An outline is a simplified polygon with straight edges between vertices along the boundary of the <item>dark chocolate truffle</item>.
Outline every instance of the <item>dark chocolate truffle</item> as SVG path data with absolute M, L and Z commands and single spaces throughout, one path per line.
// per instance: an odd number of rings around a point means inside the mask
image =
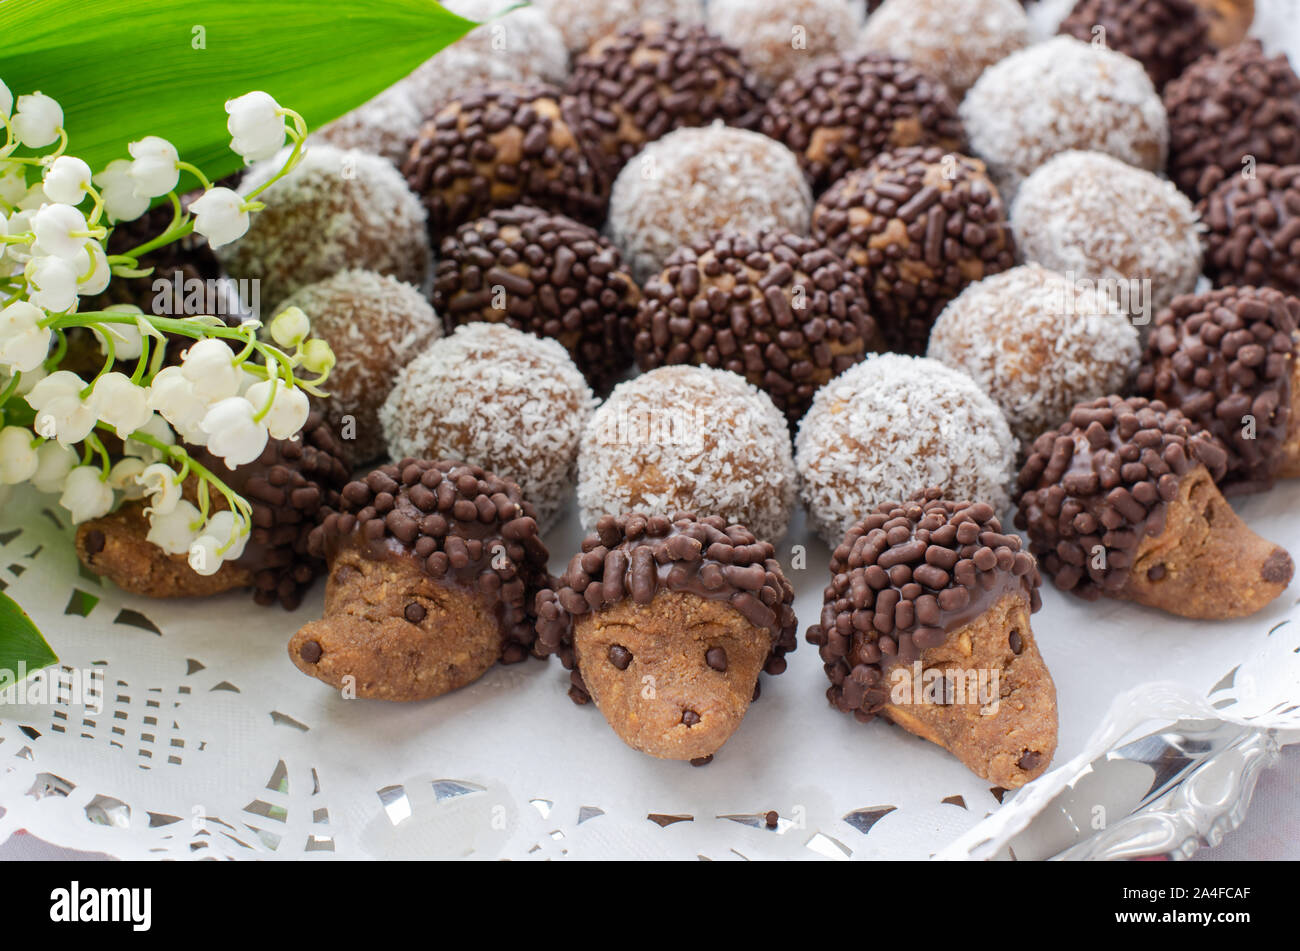
M 1201 56 L 1212 52 L 1209 37 L 1209 19 L 1192 0 L 1079 0 L 1061 24 L 1059 32 L 1084 41 L 1098 41 L 1141 62 L 1157 89 L 1161 89 Z
M 817 388 L 883 345 L 859 278 L 841 257 L 810 239 L 790 233 L 764 230 L 751 235 L 725 231 L 694 241 L 671 255 L 662 274 L 645 285 L 645 298 L 636 317 L 634 345 L 639 366 L 645 371 L 669 364 L 700 364 L 733 371 L 766 391 L 793 424 L 805 413 Z
M 781 85 L 767 103 L 760 130 L 790 147 L 798 156 L 815 190 L 824 189 L 853 169 L 866 166 L 882 151 L 917 145 L 935 145 L 948 150 L 964 150 L 966 138 L 953 98 L 943 83 L 911 65 L 908 61 L 874 53 L 828 58 L 809 67 Z
M 1258 40 L 1250 40 L 1195 62 L 1165 88 L 1163 98 L 1170 125 L 1169 175 L 1178 186 L 1195 199 L 1206 197 L 1221 181 L 1251 166 L 1263 164 L 1288 165 L 1300 163 L 1300 81 L 1284 54 L 1266 57 Z
M 471 321 L 504 322 L 520 330 L 560 341 L 595 388 L 604 391 L 633 362 L 625 337 L 642 296 L 615 247 L 595 230 L 568 217 L 522 205 L 496 211 L 463 226 L 442 242 L 432 301 L 449 329 Z
M 1205 272 L 1217 286 L 1250 285 L 1274 287 L 1291 294 L 1300 294 L 1300 165 L 1281 166 L 1261 165 L 1254 170 L 1254 175 L 1232 174 L 1219 184 L 1200 205 L 1199 212 L 1206 226 L 1204 241 L 1206 248 Z
M 1297 367 L 1297 329 L 1300 325 L 1300 300 L 1272 289 L 1236 287 L 1180 297 L 1157 317 L 1137 382 L 1138 392 L 1167 403 L 1213 434 L 1228 448 L 1226 474 L 1218 481 L 1226 495 L 1266 490 L 1277 476 L 1300 455 L 1300 442 L 1293 413 Z
M 846 259 L 858 271 L 877 320 L 891 349 L 916 354 L 924 353 L 932 324 L 940 312 L 966 285 L 1010 268 L 1015 262 L 1014 241 L 1000 196 L 979 161 L 932 146 L 901 149 L 878 156 L 867 168 L 848 173 L 824 194 L 813 210 L 812 236 Z
M 472 90 L 444 107 L 422 130 L 402 169 L 409 185 L 427 207 L 429 231 L 437 241 L 462 224 L 495 209 L 524 202 L 596 225 L 604 216 L 610 183 L 593 151 L 577 136 L 573 103 L 551 86 L 493 85 Z
M 703 26 L 674 21 L 645 21 L 599 40 L 577 60 L 565 90 L 579 102 L 579 132 L 591 143 L 598 143 L 613 175 L 645 145 L 677 128 L 708 125 L 716 120 L 746 129 L 756 127 L 762 108 L 756 79 L 743 62 L 740 53 Z

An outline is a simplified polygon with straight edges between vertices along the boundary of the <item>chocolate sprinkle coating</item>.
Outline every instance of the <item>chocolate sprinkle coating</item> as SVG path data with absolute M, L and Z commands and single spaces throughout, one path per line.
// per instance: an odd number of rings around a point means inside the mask
M 633 361 L 625 339 L 642 294 L 623 263 L 619 251 L 595 230 L 568 217 L 521 205 L 492 212 L 463 226 L 442 242 L 431 300 L 449 329 L 471 321 L 503 322 L 534 335 L 554 338 L 564 345 L 594 388 L 604 392 Z M 504 308 L 497 309 L 498 288 L 504 291 Z
M 601 39 L 577 59 L 565 90 L 578 102 L 578 131 L 588 142 L 597 143 L 608 162 L 608 174 L 615 175 L 646 144 L 677 128 L 708 125 L 716 120 L 742 128 L 756 128 L 762 108 L 757 79 L 745 64 L 738 50 L 702 26 L 673 20 L 643 22 Z
M 1009 269 L 1015 262 L 1015 246 L 1003 203 L 980 161 L 933 147 L 917 146 L 881 154 L 866 168 L 851 172 L 837 182 L 820 198 L 813 212 L 812 235 L 857 268 L 876 317 L 892 350 L 924 354 L 932 324 L 944 307 L 970 283 Z
M 609 180 L 591 149 L 576 135 L 574 103 L 551 86 L 502 84 L 473 89 L 441 109 L 422 129 L 402 168 L 408 184 L 426 206 L 430 233 L 436 241 L 462 224 L 495 208 L 510 207 L 522 201 L 596 225 L 603 219 L 608 200 Z
M 1058 32 L 1088 42 L 1093 41 L 1097 27 L 1104 29 L 1104 43 L 1111 49 L 1128 55 L 1142 64 L 1158 90 L 1177 77 L 1195 60 L 1213 51 L 1209 41 L 1209 20 L 1193 0 L 1080 0 L 1062 22 Z
M 1200 204 L 1198 211 L 1206 226 L 1204 241 L 1207 251 L 1204 271 L 1217 286 L 1243 285 L 1272 286 L 1291 294 L 1300 294 L 1300 165 L 1283 166 L 1259 165 L 1251 178 L 1238 174 L 1231 175 L 1217 186 Z
M 768 101 L 759 129 L 795 152 L 815 190 L 821 191 L 853 169 L 865 166 L 883 151 L 916 145 L 936 145 L 946 149 L 964 151 L 967 139 L 954 102 L 944 84 L 902 59 L 871 53 L 823 59 L 782 84 Z
M 573 645 L 574 620 L 632 598 L 636 604 L 648 605 L 659 591 L 683 592 L 732 605 L 752 626 L 769 631 L 773 643 L 763 671 L 774 676 L 786 670 L 785 654 L 796 649 L 797 620 L 792 609 L 794 591 L 775 557 L 775 548 L 741 525 L 729 525 L 717 515 L 698 519 L 692 513 L 680 513 L 670 518 L 635 514 L 602 517 L 552 587 L 538 593 L 536 601 L 538 652 L 558 655 L 565 668 L 573 672 L 571 696 L 578 704 L 587 700 Z
M 338 510 L 329 512 L 309 538 L 311 552 L 324 559 L 344 544 L 367 544 L 376 557 L 404 554 L 421 562 L 430 578 L 474 592 L 497 609 L 502 635 L 502 662 L 513 663 L 526 659 L 535 639 L 532 602 L 548 578 L 546 567 L 549 554 L 539 535 L 535 513 L 516 484 L 474 466 L 451 460 L 434 461 L 407 459 L 377 469 L 344 487 Z
M 936 488 L 928 488 L 903 503 L 885 503 L 849 530 L 831 558 L 832 582 L 826 587 L 820 623 L 810 628 L 805 639 L 818 646 L 831 685 L 826 694 L 832 705 L 865 721 L 875 716 L 888 700 L 887 672 L 893 665 L 915 663 L 925 649 L 942 645 L 950 633 L 976 619 L 1005 593 L 1023 592 L 1033 613 L 1041 608 L 1039 571 L 1034 558 L 1022 549 L 1020 536 L 1004 532 L 990 504 L 950 501 Z
M 1111 396 L 1078 404 L 1060 428 L 1040 435 L 1018 477 L 1016 526 L 1029 534 L 1031 552 L 1058 587 L 1090 601 L 1123 588 L 1143 535 L 1158 535 L 1163 530 L 1170 500 L 1177 498 L 1181 477 L 1202 464 L 1217 483 L 1225 472 L 1228 453 L 1219 441 L 1181 413 L 1158 401 Z
M 635 322 L 633 345 L 639 366 L 646 371 L 670 364 L 698 364 L 733 371 L 767 392 L 792 424 L 804 415 L 817 389 L 870 352 L 883 349 L 884 342 L 871 315 L 860 279 L 841 257 L 811 239 L 787 232 L 762 230 L 752 235 L 723 231 L 694 241 L 670 255 L 662 274 L 648 282 Z
M 1281 451 L 1291 423 L 1292 379 L 1297 347 L 1295 334 L 1300 326 L 1300 300 L 1273 289 L 1237 287 L 1178 297 L 1156 319 L 1137 382 L 1137 391 L 1172 406 L 1212 434 L 1228 448 L 1227 472 L 1220 482 L 1225 495 L 1268 490 L 1282 461 Z M 1253 439 L 1245 437 L 1246 416 L 1254 417 Z
M 1300 81 L 1283 53 L 1267 58 L 1258 40 L 1249 40 L 1197 61 L 1166 87 L 1163 98 L 1170 125 L 1169 175 L 1181 189 L 1198 201 L 1210 193 L 1221 181 L 1241 171 L 1248 156 L 1258 164 L 1290 165 L 1300 163 Z

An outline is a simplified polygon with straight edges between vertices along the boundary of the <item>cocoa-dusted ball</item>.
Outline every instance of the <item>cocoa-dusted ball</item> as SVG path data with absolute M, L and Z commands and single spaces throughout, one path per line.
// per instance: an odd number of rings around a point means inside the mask
M 576 133 L 573 106 L 556 88 L 540 85 L 494 85 L 473 89 L 445 106 L 422 130 L 402 168 L 408 184 L 428 209 L 430 232 L 437 241 L 462 224 L 491 210 L 524 202 L 596 225 L 603 217 L 610 185 L 598 159 Z
M 1260 165 L 1254 171 L 1254 175 L 1232 174 L 1223 181 L 1201 202 L 1198 210 L 1206 228 L 1204 239 L 1206 250 L 1205 272 L 1217 286 L 1250 285 L 1275 287 L 1287 293 L 1300 295 L 1300 164 L 1285 166 Z
M 859 273 L 875 316 L 891 349 L 917 354 L 924 353 L 934 319 L 967 284 L 1010 268 L 1015 262 L 1015 248 L 1003 203 L 982 162 L 932 146 L 917 146 L 881 154 L 871 164 L 840 179 L 820 198 L 813 212 L 812 236 L 846 259 Z
M 605 391 L 632 360 L 625 336 L 642 294 L 623 263 L 619 251 L 593 228 L 565 216 L 522 205 L 494 211 L 464 225 L 441 243 L 432 301 L 450 329 L 472 321 L 504 322 L 518 329 L 560 341 L 597 391 Z
M 1062 22 L 1059 32 L 1087 42 L 1100 38 L 1106 46 L 1138 60 L 1144 67 L 1158 90 L 1182 73 L 1186 67 L 1203 55 L 1212 52 L 1209 35 L 1210 20 L 1193 0 L 1080 0 Z
M 672 20 L 643 22 L 596 41 L 587 52 L 577 58 L 566 91 L 579 102 L 578 132 L 588 141 L 598 144 L 614 175 L 645 145 L 677 128 L 708 125 L 716 120 L 745 129 L 756 126 L 762 110 L 757 80 L 744 63 L 740 52 L 704 27 Z
M 644 371 L 670 364 L 705 365 L 733 371 L 766 391 L 792 424 L 800 420 L 818 387 L 883 345 L 858 277 L 839 256 L 810 239 L 786 232 L 764 230 L 752 235 L 723 231 L 686 245 L 669 257 L 665 270 L 645 286 L 645 299 L 636 315 L 634 347 L 639 365 Z
M 1137 382 L 1137 391 L 1174 407 L 1222 441 L 1228 449 L 1227 470 L 1220 482 L 1225 494 L 1266 490 L 1289 467 L 1300 475 L 1300 438 L 1296 434 L 1295 403 L 1300 363 L 1297 359 L 1297 329 L 1300 325 L 1300 300 L 1272 289 L 1235 287 L 1179 297 L 1157 317 Z
M 853 169 L 865 166 L 883 151 L 917 145 L 936 145 L 947 150 L 965 150 L 966 137 L 953 98 L 943 83 L 901 59 L 874 53 L 823 59 L 782 84 L 768 102 L 760 127 L 764 133 L 786 144 L 797 154 L 815 190 L 824 189 Z
M 1258 40 L 1250 40 L 1196 61 L 1165 89 L 1163 98 L 1170 125 L 1169 175 L 1181 189 L 1195 199 L 1206 197 L 1221 181 L 1242 171 L 1248 164 L 1290 165 L 1300 163 L 1300 80 L 1284 55 L 1266 56 Z

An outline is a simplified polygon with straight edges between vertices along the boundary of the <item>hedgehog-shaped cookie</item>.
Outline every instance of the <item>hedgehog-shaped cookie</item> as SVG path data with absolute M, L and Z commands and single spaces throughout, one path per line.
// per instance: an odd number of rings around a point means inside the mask
M 1249 616 L 1264 607 L 1287 587 L 1295 570 L 1288 552 L 1252 532 L 1234 513 L 1215 484 L 1225 473 L 1229 453 L 1214 436 L 1162 402 L 1112 396 L 1078 404 L 1065 424 L 1038 437 L 1018 478 L 1016 526 L 1028 532 L 1031 551 L 1059 588 L 1089 600 L 1104 596 L 1130 600 L 1188 618 L 1217 619 Z
M 592 699 L 620 738 L 631 747 L 659 758 L 707 763 L 737 728 L 757 694 L 759 673 L 780 674 L 787 665 L 783 655 L 796 647 L 796 620 L 792 608 L 794 593 L 775 558 L 775 548 L 741 525 L 728 525 L 719 516 L 698 519 L 690 513 L 668 517 L 631 514 L 602 517 L 553 589 L 543 590 L 537 597 L 539 651 L 558 654 L 571 675 L 571 696 L 577 704 Z
M 513 663 L 526 659 L 535 638 L 531 604 L 546 578 L 548 552 L 538 533 L 535 511 L 514 483 L 461 462 L 403 460 L 377 469 L 344 487 L 338 510 L 329 512 L 309 537 L 309 550 L 329 564 L 323 619 L 306 624 L 289 641 L 292 662 L 305 673 L 364 698 L 409 702 L 438 696 L 477 680 L 496 662 Z
M 826 693 L 832 705 L 866 723 L 878 714 L 953 753 L 976 774 L 1007 789 L 1020 787 L 1046 770 L 1057 744 L 1057 709 L 1054 682 L 1036 647 L 1029 616 L 1041 607 L 1038 589 L 1042 582 L 1034 558 L 1022 550 L 1020 537 L 1004 533 L 991 505 L 947 500 L 939 489 L 930 487 L 903 503 L 886 503 L 851 528 L 833 554 L 820 624 L 807 631 L 808 642 L 818 645 L 831 686 Z
M 144 514 L 145 501 L 130 501 L 106 516 L 80 524 L 74 541 L 78 557 L 90 571 L 108 578 L 129 593 L 155 598 L 207 596 L 251 586 L 257 603 L 267 605 L 280 601 L 287 609 L 297 608 L 303 593 L 325 566 L 322 560 L 308 552 L 307 538 L 323 508 L 336 504 L 341 490 L 350 476 L 341 442 L 319 412 L 312 412 L 299 435 L 290 440 L 270 439 L 260 458 L 231 472 L 219 458 L 196 446 L 189 449 L 194 458 L 252 505 L 252 528 L 243 556 L 223 564 L 214 575 L 199 575 L 189 566 L 186 553 L 170 554 L 146 539 L 150 526 Z M 186 495 L 192 499 L 194 480 L 187 482 Z

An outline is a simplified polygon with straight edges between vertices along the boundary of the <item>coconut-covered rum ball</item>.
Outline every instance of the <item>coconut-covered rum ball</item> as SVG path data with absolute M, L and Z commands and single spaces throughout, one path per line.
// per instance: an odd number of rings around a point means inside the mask
M 708 23 L 711 30 L 739 49 L 762 79 L 773 88 L 795 75 L 822 57 L 846 53 L 852 49 L 861 28 L 863 12 L 854 0 L 708 0 Z
M 543 10 L 562 33 L 569 49 L 575 56 L 587 50 L 594 43 L 611 34 L 646 21 L 666 22 L 672 20 L 687 24 L 701 23 L 704 17 L 704 0 L 604 0 L 596 4 L 589 0 L 537 0 L 535 5 Z

